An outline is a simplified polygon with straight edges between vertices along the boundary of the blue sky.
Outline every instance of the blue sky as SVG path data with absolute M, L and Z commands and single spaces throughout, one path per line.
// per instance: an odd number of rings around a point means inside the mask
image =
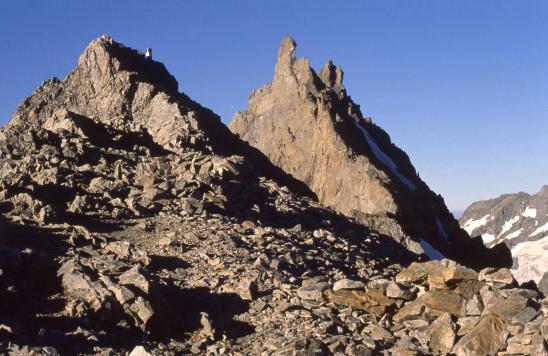
M 367 115 L 388 132 L 395 143 L 407 151 L 421 176 L 435 191 L 442 194 L 451 209 L 461 209 L 474 201 L 517 191 L 535 192 L 548 182 L 548 1 L 407 0 L 349 1 L 140 1 L 48 1 L 2 0 L 0 7 L 0 124 L 8 120 L 19 102 L 27 96 L 44 80 L 53 76 L 64 77 L 75 66 L 78 56 L 92 39 L 105 33 L 134 48 L 153 47 L 155 59 L 163 61 L 180 83 L 180 89 L 202 104 L 214 110 L 228 123 L 237 110 L 245 109 L 248 96 L 252 90 L 271 80 L 278 44 L 284 35 L 291 34 L 298 43 L 297 55 L 309 57 L 315 69 L 331 58 L 345 70 L 345 84 L 349 93 Z

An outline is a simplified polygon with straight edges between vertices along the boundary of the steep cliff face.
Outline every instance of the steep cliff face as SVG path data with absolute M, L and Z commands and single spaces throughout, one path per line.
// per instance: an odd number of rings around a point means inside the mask
M 516 279 L 522 283 L 531 280 L 536 282 L 546 295 L 548 291 L 548 186 L 543 186 L 538 193 L 531 195 L 522 192 L 513 194 L 506 194 L 497 198 L 473 203 L 466 209 L 460 220 L 462 227 L 472 236 L 481 236 L 487 246 L 492 246 L 498 243 L 504 243 L 511 249 L 514 261 L 512 271 Z
M 443 255 L 473 264 L 486 258 L 492 263 L 508 263 L 509 254 L 499 247 L 500 260 L 495 252 L 486 250 L 478 240 L 470 241 L 446 207 L 442 198 L 430 190 L 417 174 L 407 155 L 392 143 L 388 134 L 361 113 L 360 109 L 347 94 L 343 84 L 343 71 L 329 61 L 318 74 L 311 68 L 307 58 L 295 58 L 296 44 L 292 38 L 287 37 L 281 42 L 273 81 L 253 92 L 250 96 L 248 110 L 236 114 L 229 126 L 232 131 L 265 154 L 273 163 L 303 182 L 317 195 L 320 201 L 346 214 L 355 216 L 364 221 L 376 218 L 363 214 L 372 214 L 383 219 L 395 219 L 402 227 L 401 241 L 416 251 L 425 250 L 431 257 Z M 473 256 L 464 251 L 471 242 L 478 254 Z

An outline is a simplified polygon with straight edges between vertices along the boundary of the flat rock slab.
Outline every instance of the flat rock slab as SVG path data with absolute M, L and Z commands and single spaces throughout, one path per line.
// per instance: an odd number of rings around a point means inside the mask
M 461 312 L 462 302 L 463 300 L 460 294 L 450 290 L 431 290 L 420 296 L 417 301 L 422 304 L 429 308 L 430 312 L 435 315 L 441 315 L 446 312 L 451 314 L 455 316 L 460 316 Z
M 459 356 L 485 355 L 490 354 L 496 354 L 500 349 L 504 342 L 504 321 L 499 316 L 492 314 L 486 314 L 471 331 L 460 339 L 455 345 L 452 352 Z

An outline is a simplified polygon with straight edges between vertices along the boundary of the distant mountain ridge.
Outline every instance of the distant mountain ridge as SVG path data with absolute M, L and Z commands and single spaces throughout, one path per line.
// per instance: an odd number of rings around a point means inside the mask
M 522 192 L 514 194 L 504 194 L 497 198 L 473 203 L 465 211 L 460 220 L 461 226 L 472 236 L 481 236 L 487 246 L 492 246 L 498 243 L 504 243 L 511 249 L 513 257 L 513 272 L 516 279 L 520 282 L 526 282 L 533 279 L 546 293 L 548 286 L 548 185 L 544 185 L 538 193 L 532 195 Z

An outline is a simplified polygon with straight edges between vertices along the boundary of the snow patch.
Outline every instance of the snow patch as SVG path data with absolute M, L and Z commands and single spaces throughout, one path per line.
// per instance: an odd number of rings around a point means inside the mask
M 406 185 L 409 189 L 413 191 L 417 191 L 417 186 L 411 182 L 411 180 L 406 177 L 398 171 L 398 168 L 394 161 L 384 152 L 382 150 L 373 139 L 369 133 L 361 124 L 357 122 L 356 125 L 362 132 L 375 157 L 380 161 L 394 174 L 399 178 L 402 183 Z
M 465 222 L 463 228 L 471 235 L 474 230 L 481 226 L 485 225 L 491 218 L 490 214 L 488 214 L 477 220 L 471 219 Z
M 512 239 L 519 236 L 523 230 L 521 227 L 520 229 L 509 234 L 504 238 L 506 239 Z
M 436 216 L 436 224 L 439 235 L 442 237 L 451 245 L 451 241 L 450 241 L 446 232 L 438 216 Z
M 544 272 L 548 270 L 548 236 L 539 240 L 523 242 L 518 244 L 512 248 L 512 255 L 518 259 L 518 268 L 513 270 L 512 271 L 516 280 L 521 283 L 533 280 L 537 283 L 542 279 Z
M 501 236 L 512 228 L 512 226 L 521 218 L 518 216 L 516 216 L 509 220 L 504 223 L 501 231 L 497 237 L 499 237 Z
M 421 238 L 420 243 L 420 245 L 423 250 L 428 257 L 433 260 L 440 260 L 445 258 L 445 256 L 425 240 Z
M 537 213 L 536 209 L 534 208 L 526 207 L 525 211 L 521 214 L 522 216 L 526 217 L 535 218 Z
M 531 237 L 547 231 L 548 231 L 548 220 L 546 223 L 538 228 L 530 234 Z
M 481 236 L 484 243 L 486 245 L 491 242 L 495 240 L 495 235 L 487 233 L 483 234 Z

